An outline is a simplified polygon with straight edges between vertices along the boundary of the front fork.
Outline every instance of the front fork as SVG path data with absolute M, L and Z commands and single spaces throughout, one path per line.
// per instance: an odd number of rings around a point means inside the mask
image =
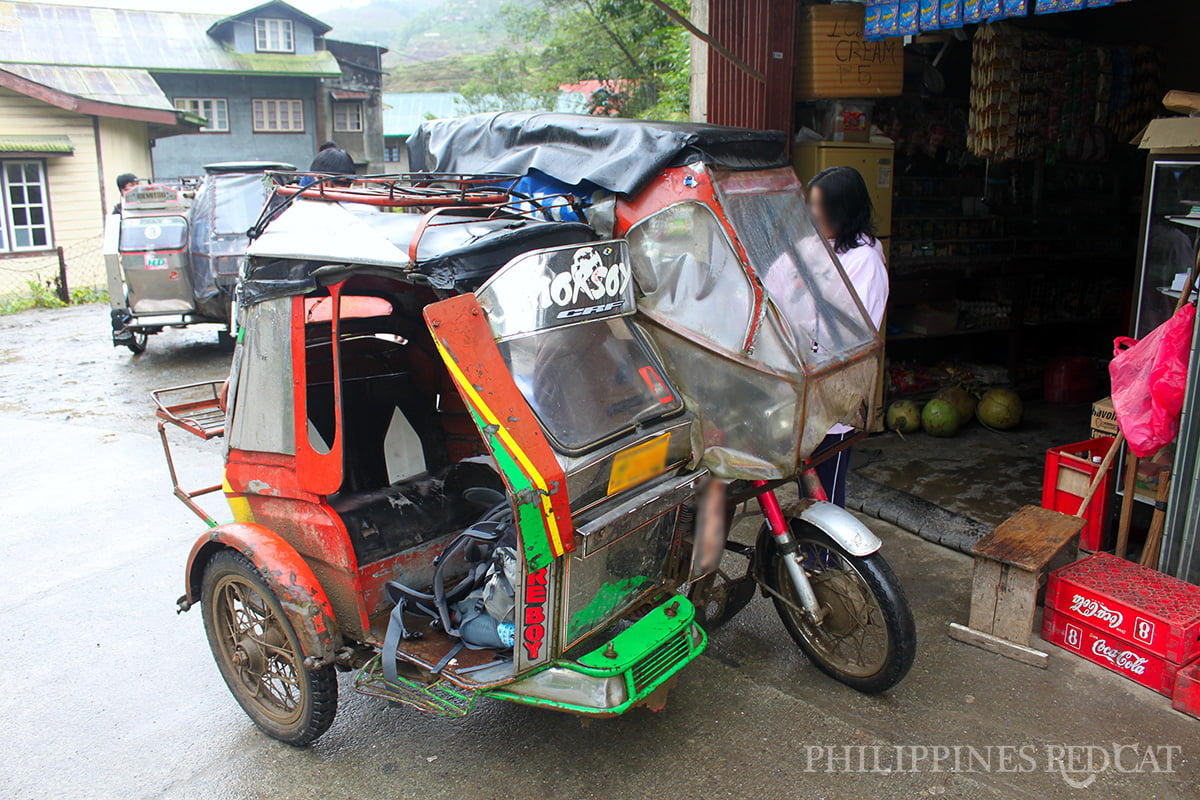
M 776 494 L 773 490 L 767 490 L 757 497 L 779 555 L 783 560 L 802 607 L 814 623 L 820 625 L 825 615 L 825 611 L 818 602 L 800 556 L 798 544 L 792 536 Z M 814 472 L 810 471 L 804 475 L 806 489 L 811 493 L 825 495 Z M 753 486 L 762 487 L 767 485 L 767 481 L 752 481 Z M 815 490 L 809 487 L 809 483 L 815 483 Z

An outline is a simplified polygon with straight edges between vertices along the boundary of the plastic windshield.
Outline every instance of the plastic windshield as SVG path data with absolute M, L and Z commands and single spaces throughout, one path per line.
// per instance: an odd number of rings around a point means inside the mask
M 188 227 L 185 218 L 178 216 L 165 216 L 163 217 L 127 217 L 122 220 L 120 228 L 120 241 L 119 248 L 121 252 L 138 252 L 154 250 L 181 250 L 186 242 Z
M 487 314 L 499 348 L 515 382 L 558 450 L 567 453 L 581 453 L 632 430 L 638 425 L 681 411 L 683 406 L 658 363 L 628 319 L 634 308 L 627 247 L 624 242 L 604 242 L 537 251 L 512 261 L 479 290 L 478 300 Z

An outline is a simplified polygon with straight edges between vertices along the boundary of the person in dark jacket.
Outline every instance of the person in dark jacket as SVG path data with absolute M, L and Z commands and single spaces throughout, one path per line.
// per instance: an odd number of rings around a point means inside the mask
M 123 197 L 128 190 L 138 185 L 139 179 L 134 173 L 123 173 L 116 178 L 116 182 L 120 195 Z M 111 213 L 118 214 L 122 211 L 122 202 L 119 200 L 115 205 Z
M 353 175 L 356 171 L 352 157 L 343 149 L 333 142 L 327 142 L 322 144 L 316 156 L 310 165 L 309 171 L 330 174 Z M 334 182 L 344 185 L 349 182 Z

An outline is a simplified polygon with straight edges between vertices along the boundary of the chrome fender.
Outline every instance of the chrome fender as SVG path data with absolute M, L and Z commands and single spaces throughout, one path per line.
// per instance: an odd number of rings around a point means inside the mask
M 785 511 L 787 516 L 800 519 L 812 525 L 826 534 L 849 553 L 855 556 L 866 556 L 880 549 L 883 542 L 854 515 L 842 508 L 829 502 L 805 499 Z

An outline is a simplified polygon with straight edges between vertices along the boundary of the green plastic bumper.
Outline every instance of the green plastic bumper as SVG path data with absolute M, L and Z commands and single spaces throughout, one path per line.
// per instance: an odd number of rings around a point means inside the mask
M 665 601 L 607 643 L 574 661 L 561 660 L 538 672 L 506 685 L 482 693 L 490 697 L 593 716 L 612 716 L 621 714 L 642 701 L 704 650 L 707 643 L 707 636 L 694 621 L 694 607 L 687 598 L 677 595 Z

